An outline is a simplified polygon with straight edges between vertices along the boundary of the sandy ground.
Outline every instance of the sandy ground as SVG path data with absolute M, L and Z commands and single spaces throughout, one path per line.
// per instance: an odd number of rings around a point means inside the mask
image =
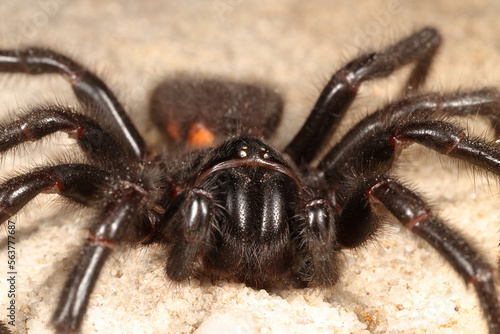
M 174 72 L 213 73 L 231 78 L 266 80 L 281 90 L 286 102 L 285 118 L 273 143 L 282 148 L 300 127 L 321 87 L 332 73 L 353 56 L 365 50 L 377 49 L 425 25 L 436 26 L 445 38 L 425 89 L 446 91 L 487 86 L 500 87 L 500 4 L 497 0 L 461 1 L 442 0 L 430 1 L 391 0 L 353 1 L 233 1 L 225 0 L 180 2 L 176 1 L 98 1 L 44 0 L 0 3 L 0 48 L 13 48 L 27 45 L 50 46 L 71 55 L 103 76 L 118 96 L 149 143 L 159 140 L 146 113 L 148 93 L 162 76 Z M 485 324 L 474 293 L 432 248 L 395 225 L 389 225 L 382 237 L 367 248 L 345 253 L 345 272 L 336 288 L 323 291 L 314 289 L 273 291 L 256 291 L 239 284 L 224 282 L 213 284 L 194 281 L 174 286 L 163 274 L 164 255 L 153 247 L 147 250 L 116 252 L 104 268 L 91 299 L 82 329 L 82 333 L 211 333 L 217 330 L 222 333 L 485 333 Z M 53 196 L 43 195 L 22 214 L 15 216 L 17 269 L 16 298 L 16 329 L 18 333 L 52 333 L 49 322 L 65 278 L 72 265 L 72 257 L 86 236 L 84 221 L 89 212 L 67 207 Z M 492 265 L 496 264 L 498 237 L 498 191 L 494 177 L 487 179 L 463 169 L 457 172 L 453 164 L 439 163 L 435 155 L 421 154 L 425 151 L 412 147 L 402 159 L 401 177 L 424 193 L 454 227 L 463 231 Z M 40 102 L 55 101 L 70 105 L 75 101 L 66 83 L 57 77 L 31 79 L 1 75 L 0 80 L 0 117 Z M 55 153 L 73 151 L 74 145 L 59 134 L 54 140 L 27 147 L 2 157 L 2 177 L 25 171 L 29 164 L 40 164 Z M 391 78 L 364 85 L 346 121 L 346 126 L 393 98 L 407 71 L 401 71 Z M 0 319 L 7 320 L 7 257 L 6 232 L 0 232 Z M 471 131 L 484 131 L 484 124 L 471 120 L 465 126 Z

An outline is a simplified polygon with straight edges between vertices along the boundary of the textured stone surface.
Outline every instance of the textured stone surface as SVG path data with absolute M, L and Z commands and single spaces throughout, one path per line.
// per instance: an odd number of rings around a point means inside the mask
M 492 85 L 500 88 L 500 2 L 487 0 L 473 2 L 444 0 L 428 2 L 408 1 L 327 1 L 192 1 L 182 4 L 178 1 L 93 1 L 48 0 L 0 3 L 0 48 L 30 45 L 49 46 L 68 53 L 103 76 L 124 103 L 138 127 L 150 144 L 158 140 L 147 117 L 147 94 L 163 75 L 178 72 L 212 73 L 232 78 L 265 79 L 281 90 L 287 103 L 285 118 L 274 144 L 281 148 L 300 127 L 321 87 L 332 73 L 353 56 L 365 50 L 377 49 L 425 25 L 437 26 L 445 39 L 425 89 L 446 91 Z M 363 249 L 345 253 L 345 274 L 335 288 L 322 291 L 314 289 L 274 291 L 256 291 L 239 284 L 225 282 L 172 284 L 163 274 L 164 254 L 155 248 L 116 252 L 104 269 L 91 300 L 83 328 L 83 333 L 211 333 L 216 329 L 228 333 L 482 333 L 485 327 L 474 293 L 432 249 L 395 225 L 389 225 L 380 239 Z M 43 195 L 23 214 L 16 216 L 18 262 L 17 311 L 16 326 L 20 333 L 51 333 L 49 321 L 65 278 L 72 265 L 72 258 L 86 236 L 85 223 L 88 212 L 66 206 L 55 197 Z M 401 159 L 400 176 L 424 193 L 453 226 L 463 231 L 492 264 L 496 263 L 498 231 L 498 191 L 494 177 L 488 180 L 464 167 L 457 173 L 456 164 L 440 163 L 434 154 L 423 154 L 424 150 L 412 147 Z M 21 76 L 5 77 L 0 77 L 0 117 L 35 104 L 57 101 L 71 105 L 75 104 L 71 91 L 59 77 L 28 79 Z M 74 145 L 62 135 L 50 141 L 28 146 L 1 159 L 3 177 L 24 171 L 32 160 L 42 163 L 57 152 L 72 152 Z M 347 126 L 394 97 L 407 71 L 400 71 L 397 75 L 363 86 L 346 122 Z M 0 294 L 3 310 L 6 300 L 6 238 L 0 238 Z M 468 121 L 467 128 L 482 134 L 485 124 Z M 0 313 L 0 319 L 6 319 L 5 311 Z

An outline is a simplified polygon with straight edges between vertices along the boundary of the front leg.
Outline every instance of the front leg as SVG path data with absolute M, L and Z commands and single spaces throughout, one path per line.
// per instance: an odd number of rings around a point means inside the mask
M 346 248 L 357 248 L 364 245 L 376 236 L 382 225 L 381 217 L 374 208 L 382 206 L 386 209 L 407 229 L 424 240 L 441 254 L 464 280 L 466 284 L 472 284 L 476 291 L 482 309 L 488 324 L 490 333 L 500 334 L 500 305 L 495 287 L 493 275 L 493 269 L 481 255 L 458 233 L 448 226 L 438 217 L 434 215 L 429 205 L 411 190 L 405 187 L 395 180 L 385 176 L 366 178 L 362 175 L 358 175 L 358 180 L 346 194 L 348 198 L 342 206 L 341 214 L 335 225 L 335 231 L 339 245 Z
M 475 289 L 488 324 L 490 334 L 500 333 L 500 306 L 493 276 L 493 269 L 472 246 L 455 231 L 449 227 L 440 219 L 434 215 L 428 205 L 416 194 L 409 189 L 389 178 L 382 178 L 378 180 L 370 180 L 371 186 L 367 192 L 369 202 L 374 203 L 380 203 L 384 206 L 410 231 L 426 241 L 444 257 L 462 277 L 466 284 L 472 284 Z
M 62 330 L 75 330 L 79 328 L 87 307 L 89 298 L 104 264 L 114 248 L 120 244 L 126 237 L 127 232 L 134 219 L 138 219 L 138 212 L 142 207 L 146 194 L 145 190 L 137 185 L 126 181 L 120 181 L 109 195 L 107 199 L 107 203 L 96 217 L 96 222 L 89 232 L 90 236 L 80 252 L 77 264 L 69 276 L 67 280 L 52 320 L 55 327 Z

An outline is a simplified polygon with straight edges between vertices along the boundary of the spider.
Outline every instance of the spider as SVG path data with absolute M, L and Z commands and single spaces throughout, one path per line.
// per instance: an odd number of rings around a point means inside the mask
M 106 260 L 118 245 L 164 245 L 166 274 L 172 281 L 183 281 L 193 277 L 236 280 L 258 289 L 290 285 L 301 287 L 333 286 L 341 275 L 341 251 L 360 247 L 376 237 L 384 223 L 380 208 L 390 213 L 403 225 L 436 249 L 477 293 L 490 333 L 500 333 L 500 308 L 491 267 L 458 232 L 447 226 L 418 194 L 398 181 L 391 170 L 399 152 L 410 144 L 415 143 L 496 174 L 500 174 L 500 150 L 495 144 L 470 136 L 449 120 L 450 116 L 480 115 L 490 120 L 496 135 L 500 135 L 498 108 L 500 100 L 498 92 L 492 88 L 444 94 L 419 92 L 442 39 L 434 28 L 426 27 L 380 51 L 359 56 L 334 74 L 320 95 L 304 125 L 282 152 L 266 143 L 277 127 L 282 115 L 282 99 L 272 88 L 218 79 L 183 76 L 168 78 L 151 95 L 151 118 L 169 140 L 168 148 L 157 154 L 150 150 L 110 89 L 95 75 L 69 58 L 48 49 L 0 50 L 0 72 L 35 74 L 57 73 L 68 79 L 86 114 L 58 105 L 34 108 L 14 120 L 0 125 L 0 151 L 4 152 L 28 141 L 35 141 L 61 130 L 76 140 L 86 159 L 86 163 L 65 163 L 39 167 L 0 184 L 0 220 L 4 222 L 40 193 L 54 193 L 95 210 L 88 237 L 66 282 L 51 322 L 58 330 L 77 330 L 81 325 L 91 293 Z M 326 146 L 364 81 L 389 76 L 396 68 L 415 63 L 401 98 L 361 120 L 321 158 L 320 153 Z

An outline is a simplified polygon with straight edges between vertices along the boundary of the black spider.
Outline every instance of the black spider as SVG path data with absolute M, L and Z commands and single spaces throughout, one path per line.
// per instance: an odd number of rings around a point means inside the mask
M 381 51 L 360 56 L 335 73 L 320 96 L 305 124 L 282 153 L 262 141 L 273 133 L 281 117 L 282 99 L 270 89 L 220 80 L 185 77 L 165 81 L 152 93 L 152 118 L 176 145 L 164 154 L 156 155 L 148 151 L 142 138 L 113 94 L 100 79 L 67 57 L 46 49 L 0 50 L 0 71 L 33 74 L 59 73 L 70 82 L 77 97 L 91 113 L 87 116 L 59 106 L 36 108 L 0 128 L 0 151 L 4 152 L 26 141 L 33 141 L 58 131 L 64 131 L 76 139 L 89 162 L 44 166 L 6 181 L 0 187 L 0 220 L 5 221 L 41 192 L 57 193 L 77 203 L 96 208 L 88 238 L 68 279 L 53 317 L 53 324 L 60 329 L 79 329 L 88 301 L 103 264 L 117 245 L 162 244 L 166 249 L 166 275 L 177 282 L 192 277 L 235 279 L 254 287 L 265 288 L 293 283 L 298 286 L 332 286 L 340 278 L 340 251 L 362 246 L 375 237 L 383 222 L 375 213 L 374 206 L 383 206 L 406 227 L 434 247 L 476 291 L 491 333 L 500 333 L 500 309 L 491 267 L 461 236 L 443 223 L 417 194 L 401 184 L 389 173 L 399 150 L 413 142 L 500 175 L 500 150 L 496 145 L 466 135 L 463 130 L 448 121 L 449 116 L 481 115 L 489 119 L 496 134 L 500 136 L 499 93 L 492 88 L 448 94 L 418 93 L 441 40 L 435 29 L 426 28 Z M 311 165 L 340 122 L 363 81 L 390 75 L 394 70 L 409 63 L 415 63 L 403 97 L 360 121 L 315 166 Z

